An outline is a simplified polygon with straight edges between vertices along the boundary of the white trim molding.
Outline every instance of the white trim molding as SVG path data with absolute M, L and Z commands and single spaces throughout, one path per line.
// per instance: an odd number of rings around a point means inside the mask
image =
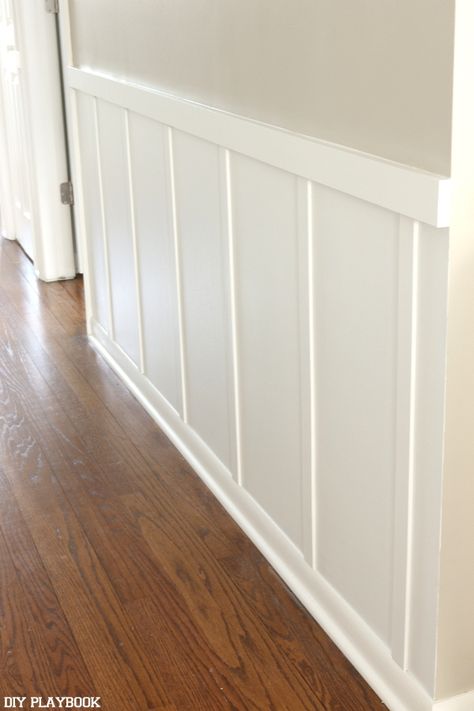
M 472 711 L 474 708 L 474 691 L 471 692 L 455 696 L 448 699 L 437 701 L 433 707 L 433 711 Z
M 329 187 L 435 227 L 449 227 L 451 183 L 450 179 L 327 142 L 300 135 L 174 96 L 174 95 L 86 70 L 70 67 L 67 71 L 67 81 L 71 88 L 100 98 L 201 138 L 312 181 Z

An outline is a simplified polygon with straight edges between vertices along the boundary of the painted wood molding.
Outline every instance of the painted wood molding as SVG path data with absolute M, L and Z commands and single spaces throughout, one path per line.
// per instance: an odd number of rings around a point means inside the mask
M 448 699 L 437 701 L 433 707 L 433 711 L 472 711 L 474 708 L 474 692 L 467 693 L 455 696 Z
M 66 76 L 69 87 L 107 101 L 229 149 L 310 180 L 435 227 L 449 227 L 451 182 L 449 178 L 433 174 L 334 144 L 299 135 L 150 88 L 82 69 L 68 67 Z
M 444 179 L 255 123 L 144 88 L 73 69 L 68 75 L 73 113 L 75 178 L 80 237 L 84 248 L 88 325 L 92 341 L 306 606 L 393 711 L 429 711 L 433 710 L 444 393 L 446 286 L 449 232 L 426 222 L 443 223 L 441 193 L 450 186 Z

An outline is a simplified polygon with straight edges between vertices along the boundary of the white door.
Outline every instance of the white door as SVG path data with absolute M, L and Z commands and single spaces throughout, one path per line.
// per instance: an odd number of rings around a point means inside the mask
M 10 171 L 10 196 L 16 237 L 27 254 L 34 260 L 34 248 L 32 206 L 30 141 L 25 113 L 25 88 L 23 82 L 21 57 L 18 38 L 18 28 L 15 22 L 13 0 L 1 0 L 0 11 L 0 26 L 1 78 L 3 102 L 4 136 L 7 146 Z
M 60 63 L 58 49 L 58 16 L 50 10 L 55 6 L 42 0 L 0 0 L 0 117 L 1 127 L 0 146 L 8 145 L 10 206 L 15 228 L 15 236 L 34 262 L 37 276 L 46 281 L 73 278 L 76 273 L 71 208 L 68 204 L 63 204 L 60 197 L 60 185 L 68 182 L 69 176 L 61 86 Z M 7 192 L 1 187 L 6 183 L 0 170 L 0 201 L 5 205 Z M 4 210 L 2 204 L 2 224 Z

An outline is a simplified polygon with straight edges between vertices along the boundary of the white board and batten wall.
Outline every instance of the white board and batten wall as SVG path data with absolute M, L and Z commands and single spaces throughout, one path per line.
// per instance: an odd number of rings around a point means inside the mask
M 434 707 L 438 571 L 440 526 L 449 206 L 449 181 L 442 177 L 308 138 L 83 69 L 69 68 L 66 76 L 77 118 L 75 169 L 80 224 L 85 246 L 89 331 L 95 344 L 282 576 L 393 711 L 426 711 Z

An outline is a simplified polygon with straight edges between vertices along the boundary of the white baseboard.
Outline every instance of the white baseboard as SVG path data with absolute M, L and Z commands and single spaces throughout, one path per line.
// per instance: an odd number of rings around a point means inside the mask
M 455 696 L 448 699 L 438 701 L 433 706 L 433 711 L 473 711 L 474 707 L 474 691 L 471 692 Z
M 391 711 L 471 711 L 474 705 L 445 705 L 452 702 L 444 702 L 435 705 L 415 678 L 404 672 L 392 658 L 387 648 L 360 617 L 327 582 L 322 575 L 312 569 L 305 561 L 300 552 L 246 491 L 233 480 L 228 471 L 206 445 L 140 372 L 128 357 L 107 335 L 100 325 L 90 319 L 90 336 L 94 346 L 187 460 L 200 477 L 258 548 L 302 603 L 381 698 Z

